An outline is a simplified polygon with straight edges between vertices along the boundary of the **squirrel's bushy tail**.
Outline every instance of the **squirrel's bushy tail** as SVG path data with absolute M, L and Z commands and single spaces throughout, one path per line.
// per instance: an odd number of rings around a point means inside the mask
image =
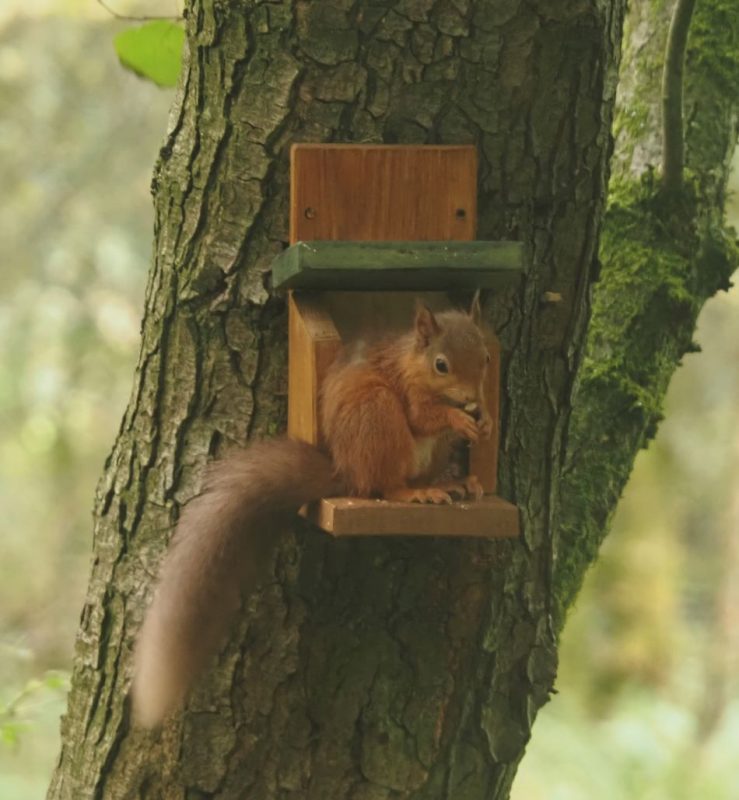
M 204 491 L 186 506 L 163 564 L 157 589 L 139 635 L 134 656 L 133 711 L 136 722 L 151 728 L 182 703 L 192 683 L 222 641 L 242 595 L 250 593 L 267 574 L 279 523 L 289 520 L 304 503 L 339 492 L 330 459 L 313 446 L 293 440 L 274 440 L 255 443 L 243 451 L 234 451 L 208 468 Z

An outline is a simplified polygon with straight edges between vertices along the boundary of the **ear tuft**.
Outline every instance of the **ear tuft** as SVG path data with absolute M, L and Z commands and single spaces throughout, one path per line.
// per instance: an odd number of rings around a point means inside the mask
M 470 307 L 469 315 L 474 324 L 478 327 L 481 327 L 482 321 L 482 316 L 480 300 L 480 291 L 478 288 L 473 297 Z
M 417 300 L 416 307 L 415 326 L 416 340 L 418 345 L 423 348 L 427 347 L 432 339 L 440 334 L 440 328 L 436 319 L 432 311 L 426 305 Z

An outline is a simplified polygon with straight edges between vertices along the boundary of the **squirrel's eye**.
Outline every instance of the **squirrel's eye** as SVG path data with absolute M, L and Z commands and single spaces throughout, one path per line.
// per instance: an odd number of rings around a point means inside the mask
M 439 356 L 435 358 L 434 367 L 437 373 L 442 374 L 448 374 L 449 370 L 449 366 L 447 360 L 443 356 Z

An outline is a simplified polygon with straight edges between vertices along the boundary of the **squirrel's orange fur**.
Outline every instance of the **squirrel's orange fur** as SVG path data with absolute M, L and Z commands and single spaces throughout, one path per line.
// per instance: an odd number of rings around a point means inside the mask
M 420 305 L 410 334 L 371 347 L 365 353 L 348 351 L 337 358 L 323 384 L 320 401 L 322 429 L 328 455 L 305 443 L 282 439 L 262 442 L 232 453 L 209 467 L 204 492 L 187 505 L 180 519 L 171 548 L 164 561 L 157 590 L 142 627 L 135 651 L 133 698 L 135 719 L 144 726 L 152 727 L 182 703 L 192 682 L 220 643 L 242 594 L 253 589 L 268 569 L 278 524 L 289 520 L 305 502 L 344 492 L 359 496 L 436 503 L 451 502 L 450 491 L 479 498 L 483 491 L 473 475 L 461 484 L 432 485 L 435 444 L 450 431 L 472 441 L 491 435 L 492 424 L 482 396 L 489 356 L 479 324 L 479 305 L 476 297 L 470 313 L 447 311 L 436 315 Z M 478 421 L 463 408 L 480 410 Z

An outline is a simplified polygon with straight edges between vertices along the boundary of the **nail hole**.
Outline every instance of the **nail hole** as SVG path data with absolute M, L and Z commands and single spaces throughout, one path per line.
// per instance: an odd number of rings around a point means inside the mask
M 463 208 L 457 208 L 455 214 L 457 219 L 465 219 L 466 217 L 466 210 Z

